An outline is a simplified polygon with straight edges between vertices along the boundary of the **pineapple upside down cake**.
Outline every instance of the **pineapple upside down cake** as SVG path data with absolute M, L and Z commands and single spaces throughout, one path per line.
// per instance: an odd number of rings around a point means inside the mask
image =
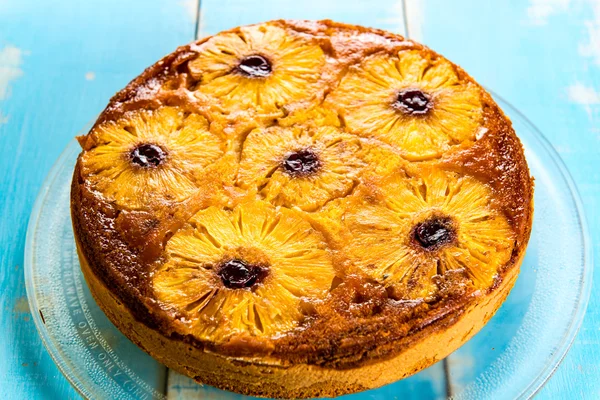
M 83 273 L 99 306 L 125 335 L 162 363 L 202 383 L 250 395 L 286 398 L 334 396 L 377 387 L 414 374 L 448 355 L 475 334 L 494 314 L 515 283 L 531 230 L 533 185 L 521 145 L 509 121 L 487 92 L 460 68 L 426 47 L 391 33 L 326 21 L 275 21 L 232 29 L 181 47 L 146 70 L 115 96 L 87 135 L 78 139 L 83 149 L 75 167 L 71 198 L 72 219 Z

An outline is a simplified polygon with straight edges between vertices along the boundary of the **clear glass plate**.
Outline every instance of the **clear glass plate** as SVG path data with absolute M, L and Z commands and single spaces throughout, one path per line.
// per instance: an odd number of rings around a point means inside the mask
M 532 236 L 518 281 L 506 302 L 480 333 L 446 359 L 414 376 L 378 389 L 343 397 L 349 400 L 384 399 L 432 399 L 452 397 L 458 399 L 507 399 L 528 398 L 534 395 L 551 375 L 566 354 L 584 317 L 592 280 L 592 263 L 589 238 L 579 196 L 566 168 L 551 145 L 527 119 L 503 100 L 495 98 L 513 121 L 515 129 L 524 144 L 530 169 L 536 180 L 535 215 Z M 72 172 L 79 150 L 78 144 L 74 141 L 69 144 L 52 169 L 39 194 L 30 218 L 25 254 L 25 276 L 29 301 L 35 323 L 45 346 L 60 369 L 76 389 L 86 398 L 139 399 L 165 398 L 176 399 L 243 399 L 239 395 L 196 384 L 188 379 L 167 370 L 126 339 L 107 319 L 91 297 L 81 273 L 75 250 L 69 207 L 69 195 Z

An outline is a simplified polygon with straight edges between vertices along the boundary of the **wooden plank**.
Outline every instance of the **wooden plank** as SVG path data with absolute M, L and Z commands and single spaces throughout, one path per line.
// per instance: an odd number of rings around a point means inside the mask
M 381 28 L 405 35 L 403 7 L 402 0 L 382 0 L 375 3 L 371 2 L 346 1 L 338 0 L 333 1 L 311 0 L 301 2 L 289 0 L 272 0 L 257 2 L 245 0 L 201 0 L 199 37 L 216 33 L 236 26 L 260 22 L 273 19 L 332 19 L 337 21 Z M 374 392 L 369 392 L 369 396 L 394 399 L 434 399 L 444 397 L 446 391 L 443 364 L 439 363 L 420 374 L 397 384 L 389 385 Z M 175 400 L 208 399 L 239 399 L 248 397 L 235 395 L 206 386 L 197 386 L 193 381 L 170 370 L 168 385 L 168 398 Z M 363 394 L 349 396 L 348 399 L 364 398 Z
M 600 49 L 597 40 L 600 29 L 600 1 L 560 2 L 526 1 L 488 2 L 428 0 L 424 1 L 407 0 L 408 16 L 416 15 L 420 21 L 412 30 L 419 31 L 423 42 L 461 65 L 480 82 L 498 93 L 531 119 L 556 147 L 569 168 L 579 188 L 586 208 L 596 260 L 600 257 L 600 132 Z M 600 394 L 600 369 L 597 364 L 600 357 L 600 295 L 592 294 L 585 322 L 570 352 L 551 380 L 539 394 L 539 398 L 598 398 Z M 490 327 L 486 327 L 466 348 L 450 358 L 450 364 L 468 365 L 466 376 L 456 376 L 453 383 L 459 387 L 486 365 L 487 361 L 475 358 L 474 349 L 489 343 Z M 518 285 L 509 300 L 517 302 L 527 291 Z M 532 265 L 525 265 L 523 273 L 531 273 Z M 595 284 L 600 284 L 600 277 L 596 273 Z
M 3 222 L 0 226 L 0 242 L 4 244 L 0 257 L 0 296 L 4 309 L 0 316 L 3 338 L 0 342 L 0 380 L 7 398 L 73 398 L 75 394 L 64 381 L 43 349 L 30 319 L 22 277 L 22 256 L 26 221 L 38 187 L 60 151 L 77 130 L 101 110 L 110 95 L 157 58 L 191 39 L 196 1 L 175 2 L 163 0 L 121 2 L 117 0 L 77 2 L 43 1 L 0 2 L 0 147 L 6 150 L 0 161 L 0 212 Z M 482 2 L 429 0 L 422 2 L 407 0 L 410 33 L 465 67 L 477 79 L 506 97 L 532 119 L 559 149 L 580 187 L 593 233 L 596 259 L 599 259 L 600 195 L 598 163 L 600 83 L 598 47 L 593 38 L 600 20 L 598 2 L 573 2 L 569 8 L 553 2 L 545 8 L 543 2 Z M 204 0 L 202 34 L 213 33 L 237 25 L 275 18 L 329 18 L 379 27 L 402 33 L 400 1 L 359 4 L 352 2 L 269 2 L 245 6 L 242 0 L 220 2 Z M 598 296 L 593 296 L 584 327 L 566 360 L 541 394 L 541 398 L 600 397 Z
M 523 2 L 473 2 L 465 0 L 450 2 L 439 0 L 406 0 L 409 37 L 424 42 L 465 67 L 474 77 L 506 98 L 533 120 L 556 146 L 570 168 L 582 192 L 594 238 L 596 260 L 599 252 L 600 193 L 598 120 L 600 111 L 600 90 L 598 68 L 600 64 L 600 49 L 597 42 L 597 33 L 600 29 L 600 1 L 589 1 L 576 3 L 535 1 Z M 364 14 L 354 14 L 350 11 L 355 5 L 333 3 L 324 5 L 310 3 L 309 6 L 266 2 L 257 6 L 241 0 L 222 2 L 204 0 L 201 34 L 211 34 L 232 26 L 280 17 L 317 18 L 327 17 L 344 21 L 379 26 L 389 30 L 390 20 L 398 21 L 398 14 L 374 22 L 372 9 L 364 10 Z M 597 397 L 600 393 L 600 369 L 596 367 L 599 356 L 597 296 L 592 299 L 586 321 L 573 349 L 556 376 L 541 393 L 542 398 L 569 398 L 576 392 L 578 397 Z M 466 351 L 449 358 L 450 367 L 460 365 L 462 370 L 473 375 L 478 370 L 477 360 L 469 350 L 484 346 L 494 326 L 490 325 L 468 345 Z M 518 302 L 528 295 L 527 289 L 518 285 L 509 301 Z M 473 377 L 464 375 L 457 377 L 457 385 Z M 503 348 L 499 347 L 495 349 L 499 354 Z
M 212 34 L 241 25 L 256 23 L 276 19 L 331 19 L 341 22 L 364 25 L 384 29 L 401 34 L 405 33 L 404 22 L 403 5 L 401 0 L 380 0 L 376 2 L 333 0 L 326 1 L 320 0 L 307 0 L 303 1 L 285 0 L 250 1 L 245 0 L 202 0 L 200 16 L 200 24 L 199 37 Z
M 33 201 L 46 174 L 64 147 L 82 127 L 103 109 L 111 95 L 158 58 L 194 37 L 196 0 L 176 2 L 167 0 L 46 1 L 24 0 L 0 3 L 0 147 L 4 150 L 0 162 L 0 212 L 2 219 L 0 226 L 0 302 L 3 308 L 0 318 L 2 333 L 0 344 L 0 385 L 3 389 L 3 397 L 11 399 L 66 399 L 79 397 L 57 369 L 42 345 L 32 321 L 26 299 L 23 272 L 23 256 L 26 226 Z

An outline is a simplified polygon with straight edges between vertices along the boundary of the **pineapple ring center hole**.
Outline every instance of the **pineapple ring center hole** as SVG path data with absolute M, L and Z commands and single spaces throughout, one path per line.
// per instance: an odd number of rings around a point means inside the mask
M 309 149 L 304 149 L 288 154 L 283 161 L 283 167 L 288 174 L 294 176 L 307 176 L 315 173 L 321 168 L 321 163 L 317 154 L 313 151 Z
M 430 96 L 419 89 L 406 89 L 398 92 L 395 100 L 392 106 L 396 109 L 405 113 L 413 115 L 419 115 L 426 114 L 431 109 L 432 105 Z
M 217 274 L 226 288 L 233 289 L 242 289 L 252 287 L 262 282 L 268 273 L 268 269 L 260 266 L 251 264 L 239 259 L 231 259 L 221 264 Z
M 412 233 L 413 240 L 421 247 L 426 250 L 435 250 L 447 244 L 454 242 L 456 238 L 456 230 L 452 219 L 448 217 L 432 217 L 418 224 L 413 228 Z
M 153 144 L 141 144 L 133 149 L 130 154 L 130 158 L 132 163 L 138 166 L 145 168 L 152 168 L 157 167 L 165 161 L 167 153 L 160 146 Z
M 269 60 L 264 57 L 260 55 L 250 55 L 242 59 L 237 67 L 239 72 L 243 75 L 253 78 L 263 78 L 269 76 L 272 72 L 272 66 Z

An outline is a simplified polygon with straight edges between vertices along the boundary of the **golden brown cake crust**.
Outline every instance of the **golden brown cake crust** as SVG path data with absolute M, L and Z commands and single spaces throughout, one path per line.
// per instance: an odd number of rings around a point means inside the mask
M 332 255 L 336 276 L 325 299 L 302 305 L 302 321 L 294 329 L 268 337 L 237 333 L 220 342 L 196 335 L 187 322 L 185 313 L 159 299 L 153 282 L 168 258 L 165 247 L 179 231 L 189 226 L 192 216 L 214 205 L 230 211 L 246 200 L 234 180 L 228 181 L 222 166 L 206 167 L 202 177 L 196 179 L 197 191 L 183 200 L 158 202 L 146 208 L 128 207 L 104 195 L 84 174 L 84 156 L 100 145 L 96 131 L 139 110 L 157 110 L 169 106 L 201 117 L 211 134 L 236 136 L 228 150 L 235 155 L 227 162 L 238 163 L 249 131 L 272 126 L 286 126 L 284 122 L 307 109 L 327 107 L 327 99 L 336 97 L 342 82 L 365 60 L 410 51 L 434 61 L 445 59 L 422 45 L 384 31 L 324 21 L 279 21 L 267 23 L 318 47 L 329 61 L 316 81 L 314 98 L 277 106 L 274 111 L 231 110 L 200 91 L 201 78 L 191 65 L 211 37 L 183 46 L 144 71 L 112 99 L 88 135 L 78 138 L 84 150 L 75 168 L 71 193 L 72 220 L 84 274 L 98 303 L 113 322 L 137 344 L 165 364 L 204 383 L 252 395 L 299 397 L 343 394 L 378 386 L 409 375 L 446 356 L 479 330 L 501 304 L 515 282 L 530 234 L 533 210 L 533 186 L 521 144 L 507 118 L 488 94 L 458 66 L 450 64 L 458 80 L 476 91 L 482 109 L 477 138 L 450 142 L 438 156 L 412 162 L 400 153 L 397 169 L 411 178 L 431 169 L 473 178 L 490 192 L 489 208 L 506 219 L 512 238 L 510 254 L 498 267 L 491 284 L 481 289 L 459 271 L 449 271 L 432 279 L 435 294 L 427 298 L 404 298 L 359 269 L 345 269 L 349 259 L 345 254 L 344 218 L 332 222 L 338 209 L 351 208 L 345 201 L 369 205 L 380 193 L 367 177 L 359 176 L 349 194 L 319 204 L 316 211 L 289 210 L 309 222 Z M 205 371 L 169 354 L 223 364 L 221 371 Z M 352 131 L 351 121 L 338 110 L 334 109 L 336 130 Z M 274 369 L 281 385 L 268 380 L 265 371 L 251 370 L 262 364 Z M 360 138 L 362 147 L 378 144 L 380 139 Z M 249 382 L 232 378 L 246 369 Z M 262 376 L 264 385 L 251 385 L 252 380 Z M 448 339 L 448 346 L 435 345 L 434 340 Z M 300 371 L 313 376 L 314 380 L 299 377 Z M 330 385 L 318 380 L 335 377 Z M 393 365 L 396 373 L 382 372 Z M 224 32 L 238 34 L 241 27 Z M 162 351 L 155 341 L 165 345 Z
M 427 327 L 414 338 L 415 344 L 403 352 L 382 362 L 360 368 L 334 369 L 312 365 L 296 364 L 291 369 L 286 365 L 247 362 L 205 351 L 176 338 L 163 337 L 158 331 L 138 321 L 127 306 L 106 286 L 90 268 L 89 264 L 79 251 L 81 267 L 92 294 L 109 319 L 137 345 L 161 362 L 178 372 L 191 377 L 202 383 L 248 395 L 275 398 L 296 398 L 331 397 L 381 386 L 411 375 L 446 357 L 452 350 L 471 338 L 490 319 L 509 293 L 519 273 L 515 268 L 506 276 L 501 289 L 495 290 L 493 295 L 478 299 L 465 309 L 457 310 L 452 314 Z

